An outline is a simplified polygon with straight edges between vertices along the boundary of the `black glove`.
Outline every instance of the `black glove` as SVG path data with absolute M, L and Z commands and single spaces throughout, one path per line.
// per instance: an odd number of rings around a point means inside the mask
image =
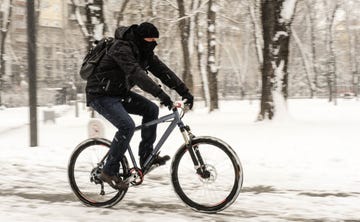
M 166 105 L 164 106 L 168 107 L 169 110 L 171 110 L 173 106 L 173 102 L 169 96 L 163 91 L 161 91 L 158 95 L 157 97 L 160 99 L 160 104 L 162 105 Z
M 182 100 L 183 100 L 187 99 L 186 100 L 184 104 L 188 106 L 190 110 L 191 108 L 192 110 L 194 99 L 193 95 L 188 91 L 182 95 Z

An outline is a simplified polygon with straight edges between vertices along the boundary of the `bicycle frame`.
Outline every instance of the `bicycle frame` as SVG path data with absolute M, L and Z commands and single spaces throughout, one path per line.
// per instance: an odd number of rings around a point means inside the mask
M 182 121 L 179 113 L 176 107 L 172 109 L 173 113 L 164 116 L 152 121 L 143 124 L 135 127 L 135 131 L 141 130 L 142 129 L 156 124 L 163 123 L 169 120 L 172 120 L 170 124 L 162 135 L 152 152 L 146 160 L 143 167 L 143 174 L 145 174 L 149 170 L 149 166 L 151 166 L 151 164 L 153 157 L 157 155 L 160 149 L 169 136 L 175 128 L 177 126 L 178 126 L 182 134 L 185 141 L 185 144 L 189 144 L 189 143 L 191 139 L 187 133 L 187 131 L 186 127 Z M 132 162 L 135 168 L 138 168 L 135 158 L 130 146 L 129 145 L 128 151 Z
M 183 107 L 180 103 L 177 103 L 170 114 L 163 116 L 158 119 L 151 121 L 135 127 L 135 131 L 161 123 L 169 122 L 170 124 L 161 136 L 154 149 L 146 160 L 142 169 L 137 167 L 137 164 L 130 146 L 128 149 L 133 165 L 130 166 L 125 155 L 119 164 L 123 168 L 119 168 L 118 176 L 129 186 L 139 186 L 144 180 L 144 176 L 158 166 L 151 163 L 153 163 L 161 148 L 176 126 L 178 126 L 185 142 L 186 143 L 181 145 L 175 154 L 171 166 L 171 179 L 175 191 L 182 201 L 196 211 L 208 213 L 215 213 L 225 209 L 235 201 L 242 187 L 243 175 L 240 161 L 235 152 L 229 145 L 219 139 L 208 136 L 195 137 L 192 133 L 189 126 L 185 125 L 182 121 L 182 113 L 177 110 Z M 111 182 L 106 181 L 101 178 L 103 167 L 109 154 L 110 141 L 104 138 L 89 138 L 78 145 L 71 156 L 68 168 L 68 175 L 71 188 L 79 199 L 88 206 L 105 207 L 110 207 L 122 200 L 128 189 L 128 187 L 116 190 Z M 204 201 L 209 201 L 210 205 L 203 201 L 199 201 L 197 197 L 194 199 L 192 194 L 196 187 L 216 194 Z M 186 174 L 192 174 L 192 179 L 196 178 L 200 178 L 199 184 L 193 184 L 190 186 L 182 186 L 183 182 L 187 183 Z M 222 166 L 225 158 L 230 170 L 225 171 L 229 176 L 226 175 L 222 176 L 222 172 L 218 173 L 216 167 L 218 164 Z M 224 189 L 216 189 L 221 185 L 227 183 L 222 180 L 228 177 L 233 180 L 232 186 Z M 85 161 L 88 166 L 92 167 L 90 171 L 84 170 L 84 165 L 80 163 Z M 187 171 L 183 173 L 183 168 L 194 167 L 195 172 Z M 84 182 L 77 183 L 83 179 L 96 187 L 84 185 L 83 187 Z M 212 159 L 218 152 L 222 152 L 218 159 Z M 219 151 L 212 153 L 208 157 L 207 153 L 214 149 Z M 185 157 L 183 162 L 183 155 L 190 155 L 193 164 L 189 160 L 189 156 Z M 103 184 L 107 182 L 115 191 Z M 97 196 L 96 189 L 100 187 L 100 191 Z M 79 158 L 80 156 L 89 157 L 89 159 Z M 106 150 L 108 151 L 105 155 L 101 154 Z M 86 155 L 94 151 L 94 155 Z M 101 153 L 97 152 L 98 149 L 102 150 Z M 98 164 L 93 164 L 95 159 Z M 86 154 L 82 153 L 86 148 Z M 88 177 L 84 177 L 87 173 L 89 173 Z M 218 199 L 218 191 L 222 192 L 220 193 Z M 88 189 L 91 190 L 83 192 Z

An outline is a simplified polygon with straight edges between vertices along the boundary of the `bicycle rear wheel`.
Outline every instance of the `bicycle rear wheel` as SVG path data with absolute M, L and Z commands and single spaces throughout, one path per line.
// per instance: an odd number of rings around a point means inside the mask
M 71 156 L 68 166 L 68 175 L 71 188 L 80 201 L 89 206 L 102 207 L 110 207 L 116 204 L 123 198 L 127 191 L 127 189 L 122 191 L 116 190 L 107 184 L 102 182 L 99 177 L 105 162 L 105 158 L 109 150 L 111 143 L 109 140 L 96 138 L 86 140 L 77 146 Z M 125 156 L 119 163 L 120 165 L 119 175 L 124 176 L 128 171 L 128 164 Z
M 187 148 L 183 145 L 176 153 L 172 163 L 171 170 L 172 181 L 175 191 L 182 201 L 183 201 L 194 210 L 207 213 L 215 213 L 223 210 L 231 205 L 235 201 L 241 190 L 243 179 L 243 170 L 239 159 L 231 147 L 224 142 L 218 139 L 210 137 L 199 137 L 192 140 L 192 148 L 198 150 L 197 160 L 199 160 L 199 154 L 204 164 L 202 168 L 206 174 L 201 174 L 194 168 L 194 164 Z

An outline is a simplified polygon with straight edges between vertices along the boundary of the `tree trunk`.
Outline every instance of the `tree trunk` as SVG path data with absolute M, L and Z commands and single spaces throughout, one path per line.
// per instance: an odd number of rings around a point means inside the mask
M 120 26 L 121 22 L 122 22 L 124 17 L 123 16 L 124 10 L 125 12 L 126 7 L 129 2 L 129 0 L 124 0 L 122 4 L 121 3 L 121 7 L 119 13 L 117 17 L 117 26 Z
M 329 93 L 329 102 L 335 101 L 334 102 L 336 106 L 337 85 L 336 80 L 337 80 L 336 71 L 336 61 L 334 47 L 334 36 L 333 29 L 335 17 L 336 12 L 339 6 L 337 2 L 335 6 L 335 7 L 331 13 L 327 13 L 327 32 L 328 32 L 326 36 L 327 41 L 326 42 L 326 47 L 328 56 L 327 59 L 327 75 L 326 73 Z M 325 5 L 327 5 L 327 1 L 324 1 Z
M 263 58 L 263 51 L 262 53 L 263 44 L 261 32 L 257 19 L 257 14 L 256 14 L 258 6 L 258 0 L 254 1 L 253 0 L 249 0 L 248 2 L 249 12 L 251 20 L 253 27 L 253 32 L 255 43 L 257 57 L 259 64 L 260 70 L 262 70 Z
M 105 32 L 107 28 L 105 21 L 104 13 L 103 0 L 85 0 L 85 12 L 86 22 L 83 21 L 79 6 L 74 2 L 76 1 L 72 0 L 71 1 L 75 8 L 75 15 L 80 28 L 81 29 L 85 39 L 88 44 L 87 47 L 89 51 L 93 47 L 93 43 L 95 40 L 99 40 L 103 37 Z M 76 82 L 76 91 L 84 88 L 83 82 Z M 95 117 L 94 109 L 91 111 L 91 117 Z
M 199 19 L 199 14 L 197 13 L 194 18 L 195 24 L 196 41 L 195 41 L 197 57 L 197 62 L 199 73 L 200 71 L 202 89 L 202 93 L 205 103 L 205 107 L 209 106 L 210 102 L 210 97 L 208 80 L 206 71 L 206 67 L 204 65 L 204 52 L 203 37 L 204 35 L 202 31 L 202 26 Z M 198 3 L 197 8 L 199 8 L 201 4 L 201 0 L 199 0 Z
M 353 78 L 357 79 L 353 82 L 357 83 L 355 85 L 355 91 L 358 98 L 360 94 L 360 93 L 359 89 L 360 85 L 359 86 L 360 82 L 360 57 L 358 53 L 360 49 L 359 44 L 356 44 L 355 47 L 355 51 L 354 49 L 355 55 L 355 77 Z M 359 39 L 359 34 L 355 34 L 354 41 L 355 42 L 359 42 L 360 38 Z
M 310 23 L 311 37 L 310 35 L 311 43 L 311 68 L 314 75 L 313 83 L 315 91 L 314 92 L 314 96 L 316 96 L 317 89 L 319 88 L 318 85 L 318 68 L 316 50 L 316 39 L 317 33 L 315 29 L 315 13 L 314 5 L 312 4 L 308 1 L 305 2 L 306 5 L 309 17 Z M 312 0 L 311 1 L 311 3 L 315 3 Z
M 90 40 L 91 33 L 88 29 L 87 23 L 85 20 L 85 22 L 83 21 L 81 11 L 79 5 L 74 1 L 76 0 L 71 0 L 71 2 L 74 7 L 74 12 L 76 19 L 77 22 L 85 40 L 88 44 L 87 49 L 89 50 L 91 48 L 91 44 L 89 44 Z
M 246 44 L 243 48 L 242 46 L 243 49 L 241 53 L 243 53 L 243 56 L 238 55 L 240 54 L 239 50 L 233 49 L 233 47 L 228 47 L 228 45 L 224 44 L 223 43 L 222 48 L 226 54 L 229 59 L 230 64 L 232 69 L 235 74 L 236 78 L 234 81 L 237 81 L 239 86 L 240 95 L 239 95 L 241 99 L 244 99 L 245 93 L 248 90 L 245 88 L 246 82 L 245 77 L 248 70 L 248 64 L 249 50 L 249 46 L 250 42 L 248 40 Z
M 185 9 L 184 0 L 177 0 L 179 13 L 179 17 L 180 19 L 179 24 L 181 40 L 181 44 L 183 53 L 183 62 L 184 64 L 182 78 L 187 86 L 190 90 L 191 91 L 193 91 L 193 80 L 191 72 L 190 52 L 189 47 L 190 27 L 190 18 L 185 18 L 186 14 L 185 13 Z
M 357 98 L 358 94 L 357 89 L 359 78 L 358 80 L 358 76 L 356 66 L 356 43 L 355 38 L 356 36 L 350 28 L 350 17 L 351 9 L 350 11 L 347 1 L 345 4 L 345 9 L 346 17 L 345 15 L 346 21 L 346 29 L 348 36 L 348 44 L 349 60 L 350 68 L 352 76 L 352 82 L 353 88 L 352 92 L 354 93 Z
M 103 7 L 103 0 L 88 0 L 85 5 L 86 15 L 86 23 L 85 23 L 89 34 L 90 34 L 88 38 L 89 46 L 90 48 L 92 43 L 96 40 L 100 40 L 104 35 L 106 28 L 105 20 L 104 16 Z
M 208 21 L 207 36 L 207 45 L 208 49 L 207 64 L 207 70 L 209 83 L 210 99 L 210 105 L 209 110 L 210 112 L 214 110 L 219 108 L 218 103 L 218 85 L 217 78 L 218 70 L 217 66 L 215 62 L 216 58 L 216 10 L 215 1 L 213 0 L 209 0 L 208 5 L 208 12 L 207 17 Z
M 263 49 L 264 45 L 263 40 L 263 34 L 259 23 L 260 15 L 259 7 L 260 5 L 260 0 L 248 0 L 248 5 L 251 22 L 253 27 L 252 34 L 254 38 L 255 49 L 257 57 L 258 63 L 258 71 L 257 75 L 261 73 L 263 68 L 263 57 L 264 59 L 263 53 Z M 256 96 L 258 87 L 258 83 L 261 81 L 257 79 L 257 83 L 253 88 L 252 92 L 253 91 L 250 95 L 254 95 L 255 98 Z M 252 102 L 252 96 L 250 96 L 250 102 Z
M 4 82 L 3 78 L 5 74 L 5 62 L 4 58 L 5 52 L 5 44 L 6 38 L 9 28 L 11 20 L 12 8 L 12 0 L 9 0 L 8 3 L 8 12 L 6 16 L 5 12 L 5 10 L 2 18 L 0 18 L 0 31 L 1 35 L 0 50 L 0 107 L 2 104 L 2 94 L 1 96 L 3 89 L 3 82 Z M 3 3 L 5 7 L 5 2 L 3 2 Z
M 194 16 L 190 16 L 189 23 L 189 53 L 190 59 L 194 58 L 193 55 L 194 55 L 195 37 L 196 36 L 195 31 L 195 21 L 198 13 L 197 12 Z M 199 6 L 198 7 L 198 2 L 202 3 L 198 0 L 191 0 L 191 3 L 190 8 L 191 12 L 194 12 Z
M 290 0 L 286 1 L 282 0 L 275 1 L 269 0 L 262 0 L 262 7 L 261 5 L 262 15 L 263 29 L 264 47 L 263 51 L 264 61 L 262 72 L 262 84 L 261 109 L 257 120 L 272 119 L 286 110 L 286 104 L 288 85 L 288 75 L 287 70 L 289 50 L 290 28 L 296 2 L 296 0 Z
M 312 72 L 311 66 L 306 55 L 306 53 L 304 50 L 305 47 L 301 42 L 295 30 L 293 29 L 291 29 L 292 35 L 300 52 L 303 64 L 305 69 L 307 82 L 309 87 L 310 93 L 310 98 L 313 98 L 315 94 L 316 90 L 314 83 L 313 85 L 312 77 L 314 74 Z

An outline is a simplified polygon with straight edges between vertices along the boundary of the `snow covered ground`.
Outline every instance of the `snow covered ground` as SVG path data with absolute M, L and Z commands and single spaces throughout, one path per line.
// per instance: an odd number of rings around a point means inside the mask
M 199 103 L 193 112 L 188 113 L 183 121 L 190 125 L 195 135 L 208 135 L 218 137 L 229 143 L 238 153 L 244 169 L 244 182 L 243 189 L 235 203 L 223 212 L 212 215 L 195 212 L 185 206 L 174 192 L 170 181 L 169 164 L 157 169 L 146 176 L 143 185 L 134 188 L 130 188 L 124 199 L 112 208 L 93 208 L 82 205 L 73 194 L 68 183 L 66 170 L 69 157 L 76 145 L 87 137 L 88 111 L 81 109 L 80 118 L 75 118 L 73 106 L 62 106 L 54 108 L 59 116 L 54 123 L 41 121 L 44 107 L 39 109 L 39 147 L 29 147 L 28 116 L 28 108 L 16 108 L 0 110 L 0 182 L 0 221 L 169 221 L 341 221 L 360 221 L 360 101 L 352 100 L 339 100 L 338 107 L 323 100 L 290 100 L 288 104 L 289 115 L 274 122 L 255 122 L 259 107 L 258 101 L 221 101 L 221 110 L 209 114 Z M 181 134 L 175 131 L 165 144 L 162 153 L 172 155 L 181 144 Z M 106 137 L 110 140 L 115 131 L 111 125 L 106 124 Z M 136 134 L 131 144 L 135 153 L 140 136 Z M 160 114 L 167 114 L 167 110 L 163 108 Z M 137 124 L 141 120 L 135 116 Z M 159 131 L 165 128 L 161 125 Z

